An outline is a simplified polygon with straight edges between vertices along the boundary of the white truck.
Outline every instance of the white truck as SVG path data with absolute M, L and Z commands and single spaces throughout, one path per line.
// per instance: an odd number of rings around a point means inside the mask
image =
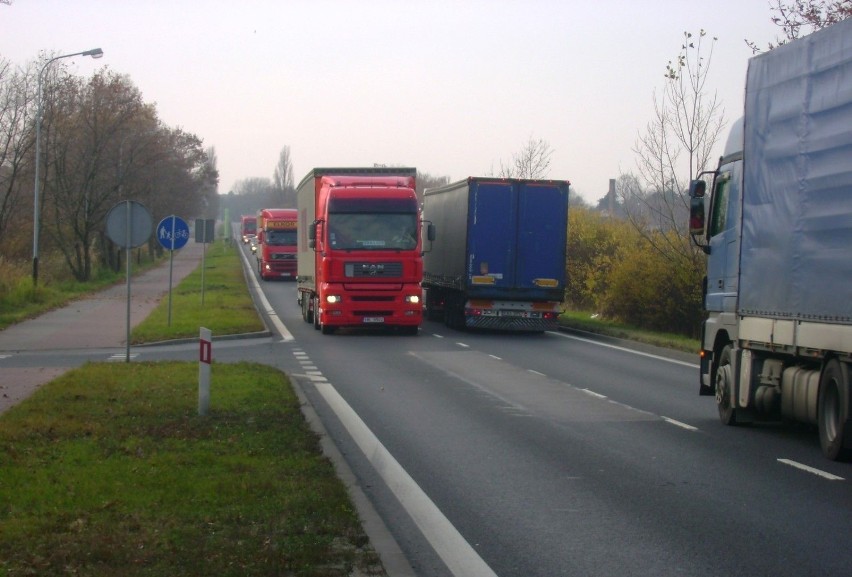
M 690 230 L 694 238 L 709 258 L 703 298 L 707 316 L 703 329 L 699 393 L 715 396 L 721 422 L 731 425 L 772 417 L 816 424 L 824 456 L 836 461 L 852 458 L 852 191 L 852 22 L 851 18 L 749 60 L 743 118 L 733 126 L 723 157 L 713 174 L 709 202 L 705 199 L 706 181 L 691 182 Z

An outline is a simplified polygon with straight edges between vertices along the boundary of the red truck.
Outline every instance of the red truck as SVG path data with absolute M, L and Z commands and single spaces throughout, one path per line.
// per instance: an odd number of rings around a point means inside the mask
M 240 233 L 244 244 L 248 243 L 251 236 L 255 236 L 257 230 L 256 226 L 257 222 L 257 218 L 255 216 L 247 215 L 242 215 L 240 221 Z
M 297 209 L 266 208 L 259 211 L 257 219 L 257 232 L 258 248 L 256 252 L 258 264 L 258 273 L 262 280 L 277 278 L 294 279 L 296 274 L 297 218 Z
M 416 170 L 412 168 L 315 168 L 304 177 L 297 190 L 299 221 L 297 288 L 303 319 L 325 334 L 333 333 L 338 327 L 364 327 L 375 326 L 394 327 L 406 334 L 416 335 L 422 320 L 422 258 L 421 221 L 415 189 Z M 434 229 L 429 226 L 427 238 L 434 239 Z

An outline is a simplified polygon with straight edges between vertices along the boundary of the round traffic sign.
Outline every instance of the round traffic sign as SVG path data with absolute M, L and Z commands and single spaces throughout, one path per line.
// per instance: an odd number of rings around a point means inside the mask
M 188 241 L 189 237 L 189 227 L 186 221 L 177 216 L 171 215 L 161 220 L 157 227 L 156 235 L 158 240 L 163 247 L 168 250 L 178 250 L 184 247 Z
M 117 203 L 107 215 L 107 235 L 115 244 L 122 248 L 135 248 L 147 242 L 152 232 L 152 218 L 150 212 L 141 204 L 135 201 L 129 200 Z

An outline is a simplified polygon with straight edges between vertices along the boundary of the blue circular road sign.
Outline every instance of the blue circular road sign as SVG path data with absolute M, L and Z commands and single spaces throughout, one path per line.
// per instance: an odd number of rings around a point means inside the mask
M 177 250 L 185 246 L 189 238 L 189 227 L 186 221 L 176 216 L 172 215 L 161 220 L 157 227 L 156 235 L 158 240 L 163 247 L 168 250 Z

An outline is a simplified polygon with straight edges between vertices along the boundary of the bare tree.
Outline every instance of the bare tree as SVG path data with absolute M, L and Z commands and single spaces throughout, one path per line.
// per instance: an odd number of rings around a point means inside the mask
M 11 222 L 22 207 L 22 199 L 27 197 L 29 192 L 26 186 L 31 185 L 26 171 L 32 166 L 30 155 L 33 144 L 31 103 L 34 95 L 28 88 L 33 84 L 29 79 L 34 77 L 35 72 L 21 73 L 14 71 L 8 60 L 0 59 L 0 246 L 4 246 Z
M 638 139 L 633 149 L 637 159 L 638 178 L 623 181 L 632 183 L 622 188 L 618 193 L 629 219 L 640 232 L 655 230 L 683 232 L 688 212 L 688 200 L 685 192 L 691 179 L 709 166 L 714 148 L 720 137 L 724 124 L 724 116 L 716 92 L 708 92 L 707 81 L 713 52 L 711 43 L 708 49 L 704 44 L 707 38 L 705 31 L 701 30 L 697 37 L 684 31 L 684 41 L 675 61 L 667 64 L 665 75 L 666 84 L 660 96 L 654 95 L 654 116 Z M 676 253 L 691 255 L 692 251 L 687 241 Z M 663 253 L 670 253 L 673 247 L 658 247 Z
M 768 43 L 768 50 L 843 20 L 852 16 L 852 0 L 794 0 L 786 2 L 781 0 L 775 0 L 774 4 L 769 7 L 774 14 L 771 18 L 772 22 L 783 30 L 783 37 L 777 38 L 775 43 Z M 755 42 L 745 40 L 746 44 L 756 53 L 762 51 Z
M 553 151 L 549 143 L 541 138 L 537 139 L 530 136 L 528 141 L 520 151 L 513 155 L 510 164 L 505 164 L 500 160 L 500 169 L 497 176 L 505 178 L 541 179 L 546 177 L 549 171 Z
M 276 195 L 275 204 L 284 207 L 296 207 L 296 199 L 293 172 L 292 159 L 289 146 L 284 146 L 280 152 L 278 164 L 276 166 L 273 177 L 273 185 Z

